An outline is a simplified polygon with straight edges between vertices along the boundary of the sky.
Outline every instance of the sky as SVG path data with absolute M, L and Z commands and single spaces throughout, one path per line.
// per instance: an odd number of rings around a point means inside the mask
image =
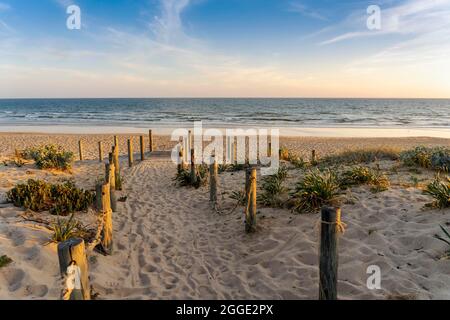
M 281 97 L 404 98 L 450 98 L 450 0 L 381 0 L 377 1 L 287 0 L 36 0 L 0 0 L 0 98 L 70 98 L 93 97 Z M 81 29 L 67 29 L 67 7 L 76 4 L 80 8 Z M 371 4 L 380 7 L 379 29 L 368 28 L 366 20 L 373 21 L 373 11 L 367 12 Z

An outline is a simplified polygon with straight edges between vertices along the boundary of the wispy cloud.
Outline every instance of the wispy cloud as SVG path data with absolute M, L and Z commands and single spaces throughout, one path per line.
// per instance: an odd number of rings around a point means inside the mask
M 190 0 L 160 0 L 161 8 L 161 12 L 159 16 L 154 17 L 154 20 L 150 23 L 152 30 L 158 39 L 164 42 L 168 43 L 176 40 L 181 37 L 185 37 L 181 15 L 184 9 L 185 9 L 190 5 Z
M 326 21 L 329 20 L 324 15 L 308 7 L 302 3 L 298 2 L 291 2 L 288 9 L 290 12 L 294 12 L 299 13 L 304 16 L 315 19 Z
M 439 30 L 446 29 L 450 32 L 450 0 L 431 0 L 427 1 L 419 0 L 408 0 L 399 5 L 388 8 L 381 7 L 381 30 L 367 30 L 366 25 L 367 15 L 362 11 L 352 13 L 345 21 L 338 25 L 336 29 L 349 28 L 354 30 L 334 36 L 319 43 L 321 45 L 326 45 L 357 38 L 377 36 L 392 34 L 405 35 L 421 35 Z

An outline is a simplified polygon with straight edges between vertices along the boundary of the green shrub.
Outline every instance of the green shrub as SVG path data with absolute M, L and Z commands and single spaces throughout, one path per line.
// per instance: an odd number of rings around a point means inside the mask
M 6 255 L 2 255 L 1 257 L 0 255 L 0 268 L 4 267 L 10 264 L 13 260 L 7 256 Z
M 328 156 L 321 159 L 319 163 L 325 165 L 339 165 L 343 164 L 348 165 L 363 163 L 367 163 L 374 162 L 380 160 L 399 160 L 399 153 L 397 150 L 389 148 L 373 148 L 371 149 L 361 149 L 343 152 L 339 154 Z
M 313 212 L 325 205 L 335 203 L 338 197 L 340 187 L 338 179 L 335 173 L 329 170 L 324 171 L 322 172 L 317 169 L 315 169 L 306 174 L 302 180 L 296 184 L 295 191 L 291 194 L 294 201 L 294 210 L 298 212 Z
M 262 193 L 258 195 L 258 202 L 266 206 L 273 207 L 282 207 L 282 199 L 279 197 L 287 190 L 283 185 L 283 183 L 287 177 L 287 169 L 284 167 L 280 167 L 276 174 L 264 177 L 262 184 Z
M 76 188 L 75 184 L 71 181 L 68 181 L 62 184 L 52 184 L 39 180 L 30 179 L 27 183 L 17 185 L 12 189 L 7 192 L 7 197 L 8 201 L 13 203 L 16 207 L 23 207 L 38 212 L 46 211 L 49 210 L 51 214 L 67 215 L 70 213 L 78 211 L 85 211 L 93 203 L 94 199 L 93 193 Z
M 424 192 L 434 198 L 434 201 L 428 206 L 439 208 L 445 208 L 450 207 L 450 178 L 447 176 L 447 182 L 443 181 L 437 176 L 432 182 L 428 184 Z
M 207 183 L 208 173 L 208 167 L 205 165 L 198 165 L 196 168 L 196 177 L 195 181 L 192 180 L 190 168 L 189 170 L 185 168 L 182 169 L 178 171 L 174 179 L 181 186 L 192 186 L 196 188 L 198 188 L 206 184 Z
M 41 169 L 51 169 L 68 170 L 71 168 L 74 158 L 73 152 L 65 151 L 61 146 L 49 145 L 39 147 L 35 148 L 29 148 L 24 151 L 23 154 L 26 159 L 33 159 L 35 162 L 37 167 Z
M 371 189 L 374 192 L 379 192 L 387 190 L 389 188 L 390 184 L 388 177 L 378 171 L 375 171 L 368 167 L 358 166 L 344 172 L 340 178 L 340 184 L 341 188 L 345 189 L 355 185 L 368 184 L 372 186 Z
M 425 168 L 430 168 L 444 171 L 448 171 L 450 167 L 450 149 L 442 147 L 427 148 L 423 146 L 419 146 L 413 149 L 405 151 L 400 154 L 400 158 L 405 166 L 419 166 Z

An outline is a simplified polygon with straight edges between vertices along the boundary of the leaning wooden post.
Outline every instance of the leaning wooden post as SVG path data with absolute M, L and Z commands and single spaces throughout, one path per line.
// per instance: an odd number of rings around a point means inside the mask
M 113 247 L 112 244 L 112 212 L 110 204 L 110 185 L 107 181 L 102 187 L 102 212 L 104 221 L 103 228 L 101 235 L 101 240 L 100 245 L 103 252 L 108 255 L 111 255 Z
M 210 201 L 215 205 L 217 202 L 217 191 L 218 171 L 218 165 L 216 160 L 214 156 L 211 157 L 210 172 Z
M 71 238 L 69 240 L 59 243 L 57 249 L 61 276 L 68 280 L 67 282 L 72 284 L 71 288 L 66 288 L 63 298 L 65 300 L 90 300 L 90 290 L 88 264 L 85 249 L 85 244 L 83 239 L 77 238 Z
M 256 213 L 257 209 L 256 204 L 256 183 L 257 185 L 256 176 L 257 176 L 256 172 L 256 168 L 247 169 L 250 173 L 249 183 L 247 193 L 247 205 L 245 215 L 245 230 L 248 234 L 256 231 Z
M 141 135 L 140 138 L 140 151 L 141 161 L 144 161 L 145 159 L 144 144 L 144 136 Z
M 81 140 L 79 140 L 79 155 L 80 161 L 83 161 L 83 145 Z
M 99 162 L 102 162 L 103 160 L 103 148 L 102 143 L 100 140 L 98 143 L 99 158 Z
M 321 227 L 319 273 L 319 300 L 337 300 L 337 282 L 338 262 L 337 239 L 338 231 L 338 223 L 340 223 L 340 208 L 324 207 L 321 210 Z
M 153 152 L 153 139 L 152 130 L 149 130 L 149 151 L 152 152 Z
M 113 212 L 117 212 L 117 203 L 115 193 L 115 170 L 113 162 L 108 164 L 105 164 L 105 181 L 110 184 L 110 202 L 111 208 Z
M 314 165 L 317 163 L 316 160 L 316 150 L 312 150 L 311 155 L 311 164 Z
M 127 140 L 128 148 L 128 161 L 129 167 L 132 167 L 133 163 L 133 142 L 132 138 L 131 138 Z
M 191 171 L 190 173 L 191 183 L 194 184 L 197 182 L 196 168 L 195 163 L 195 152 L 193 147 L 191 150 Z

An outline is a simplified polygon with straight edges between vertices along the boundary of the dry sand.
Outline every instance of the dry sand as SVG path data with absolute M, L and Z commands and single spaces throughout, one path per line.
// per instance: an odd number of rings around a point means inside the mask
M 295 215 L 284 209 L 259 208 L 257 233 L 250 235 L 244 233 L 242 206 L 230 213 L 234 203 L 229 197 L 230 192 L 243 188 L 244 179 L 243 172 L 220 174 L 220 203 L 224 213 L 219 214 L 212 210 L 208 201 L 208 188 L 193 189 L 176 187 L 172 180 L 177 170 L 167 157 L 153 157 L 130 168 L 126 167 L 126 158 L 122 156 L 124 184 L 123 194 L 128 197 L 126 202 L 120 203 L 118 212 L 114 214 L 114 255 L 105 257 L 95 252 L 89 254 L 91 283 L 99 299 L 314 299 L 318 297 L 318 214 Z M 367 186 L 353 188 L 347 195 L 347 202 L 342 206 L 343 219 L 347 226 L 345 234 L 340 237 L 338 294 L 340 299 L 382 299 L 391 298 L 450 299 L 450 260 L 440 259 L 446 246 L 432 237 L 439 232 L 439 224 L 450 224 L 450 210 L 421 210 L 430 199 L 411 183 L 412 173 L 400 167 L 397 174 L 391 169 L 397 163 L 381 162 L 382 169 L 390 174 L 392 185 L 388 191 L 372 194 Z M 11 264 L 0 269 L 0 299 L 59 299 L 61 287 L 55 244 L 45 245 L 51 233 L 39 224 L 24 221 L 19 215 L 24 211 L 9 204 L 0 204 L 0 256 L 5 254 L 14 260 Z M 104 140 L 104 150 L 109 150 L 112 135 L 62 135 L 0 134 L 0 160 L 12 157 L 14 149 L 50 142 L 60 144 L 77 153 L 77 140 L 82 136 L 86 151 L 86 161 L 76 162 L 72 175 L 39 170 L 30 163 L 21 168 L 0 166 L 0 199 L 13 186 L 30 178 L 41 178 L 52 182 L 71 176 L 79 186 L 92 190 L 96 178 L 103 173 L 103 165 L 97 161 L 97 141 Z M 283 138 L 281 143 L 307 156 L 313 147 L 321 155 L 353 148 L 372 146 L 388 146 L 407 148 L 420 144 L 450 146 L 450 140 L 430 138 L 377 138 L 373 139 Z M 366 268 L 373 264 L 381 267 L 381 290 L 368 290 Z M 432 178 L 434 172 L 423 170 L 414 174 L 424 184 Z M 170 144 L 167 137 L 155 137 L 160 148 L 168 149 Z M 77 217 L 88 223 L 96 213 L 78 213 Z M 289 172 L 291 188 L 300 174 L 292 168 Z M 121 136 L 121 150 L 125 151 L 125 138 Z

